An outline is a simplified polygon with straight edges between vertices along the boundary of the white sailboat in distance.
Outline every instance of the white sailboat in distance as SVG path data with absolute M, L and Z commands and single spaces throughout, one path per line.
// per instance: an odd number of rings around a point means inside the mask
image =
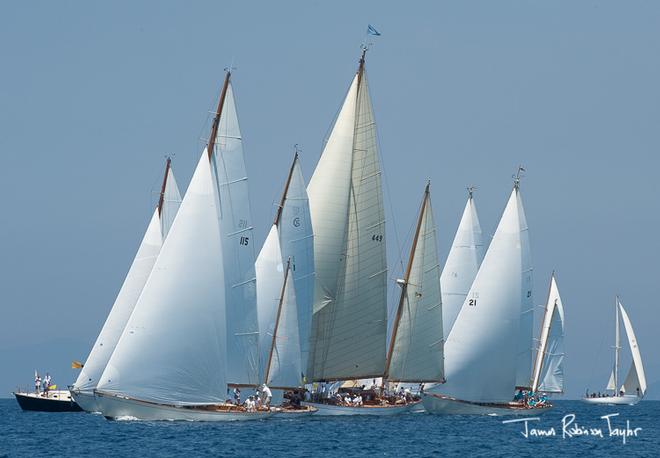
M 247 249 L 252 241 L 248 239 L 251 226 L 242 206 L 246 202 L 247 181 L 242 164 L 240 137 L 228 71 L 226 75 L 208 144 L 201 156 L 175 220 L 132 314 L 102 375 L 95 393 L 103 415 L 110 418 L 126 417 L 147 420 L 180 420 L 227 421 L 260 419 L 273 414 L 267 410 L 251 411 L 227 401 L 228 382 L 257 381 L 258 357 L 257 351 L 258 335 L 250 330 L 256 327 L 256 302 L 252 313 L 250 303 L 255 279 L 234 283 L 254 269 L 243 262 L 247 257 L 236 252 L 236 247 Z M 246 311 L 237 317 L 238 309 L 244 306 Z M 234 223 L 243 230 L 236 233 Z M 231 351 L 241 352 L 229 356 Z
M 70 390 L 73 398 L 84 411 L 95 412 L 99 411 L 94 394 L 95 389 L 135 306 L 153 267 L 162 245 L 167 236 L 181 201 L 181 197 L 174 176 L 171 165 L 171 159 L 167 158 L 165 172 L 162 184 L 158 203 L 144 237 L 122 286 L 102 328 L 74 384 Z
M 616 297 L 615 304 L 615 331 L 614 364 L 606 390 L 611 392 L 605 395 L 598 396 L 593 392 L 590 396 L 588 392 L 582 400 L 587 403 L 593 404 L 616 405 L 635 405 L 643 398 L 646 392 L 647 385 L 639 347 L 629 318 L 625 310 L 618 297 Z M 620 381 L 619 374 L 621 342 L 620 341 L 620 333 L 619 316 L 623 322 L 632 358 L 631 364 L 623 384 L 619 385 Z

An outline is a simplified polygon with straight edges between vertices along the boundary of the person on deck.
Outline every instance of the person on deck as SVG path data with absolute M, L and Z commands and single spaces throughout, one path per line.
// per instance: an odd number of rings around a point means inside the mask
M 237 387 L 235 387 L 233 391 L 233 393 L 234 401 L 236 405 L 240 405 L 241 403 L 240 396 L 241 398 L 241 392 L 239 388 Z
M 35 381 L 34 379 L 35 387 L 35 392 L 38 394 L 40 392 L 41 384 L 41 378 L 38 373 L 35 372 Z
M 261 388 L 262 395 L 263 395 L 265 399 L 264 402 L 265 408 L 266 406 L 269 410 L 272 397 L 272 393 L 268 386 L 264 383 Z
M 47 371 L 46 377 L 45 375 L 43 382 L 44 386 L 44 392 L 47 396 L 48 394 L 49 388 L 51 385 L 51 377 Z

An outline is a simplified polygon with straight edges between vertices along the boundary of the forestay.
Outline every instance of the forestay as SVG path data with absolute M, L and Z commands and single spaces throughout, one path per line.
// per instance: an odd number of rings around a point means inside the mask
M 472 192 L 471 191 L 440 278 L 442 295 L 443 322 L 445 341 L 447 339 L 464 301 L 477 273 L 483 257 L 483 249 L 482 233 Z
M 161 247 L 162 241 L 166 237 L 181 202 L 181 198 L 168 158 L 161 196 L 161 200 L 154 212 L 144 236 L 116 299 L 84 365 L 74 385 L 74 390 L 85 391 L 91 391 L 96 387 L 138 299 L 151 272 Z
M 224 275 L 215 183 L 212 176 L 207 154 L 203 154 L 198 164 L 180 208 L 148 280 L 113 354 L 102 376 L 98 390 L 132 398 L 166 404 L 183 405 L 215 403 L 224 402 L 226 395 L 226 352 Z
M 418 382 L 443 382 L 444 372 L 442 327 L 442 309 L 436 231 L 428 186 L 425 191 L 416 232 L 411 251 L 406 277 L 403 281 L 401 297 L 394 328 L 385 378 L 389 381 Z
M 340 380 L 380 376 L 384 369 L 387 325 L 386 284 L 385 222 L 375 125 L 364 67 L 363 58 L 308 188 L 311 215 L 315 232 L 314 243 L 316 282 L 308 380 Z

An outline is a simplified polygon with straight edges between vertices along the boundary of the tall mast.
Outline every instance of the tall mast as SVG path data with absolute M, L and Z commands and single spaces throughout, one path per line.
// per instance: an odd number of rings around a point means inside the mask
M 267 366 L 264 375 L 264 383 L 267 383 L 271 367 L 271 363 L 274 351 L 276 344 L 277 334 L 280 322 L 282 307 L 286 290 L 286 286 L 289 273 L 290 265 L 290 257 L 287 261 L 286 269 L 281 291 L 275 323 L 272 339 Z
M 218 105 L 212 125 L 211 132 L 207 145 L 207 153 L 209 157 L 209 161 L 211 159 L 213 154 L 214 148 L 219 126 L 220 119 L 223 108 L 230 79 L 231 74 L 231 70 L 229 68 L 226 72 L 225 78 L 221 92 L 219 100 Z
M 282 212 L 285 204 L 286 198 L 291 181 L 295 165 L 298 159 L 298 150 L 296 144 L 296 149 L 293 162 L 292 163 L 289 172 L 282 195 L 280 201 L 275 218 L 273 224 L 277 226 L 281 217 Z
M 163 180 L 159 199 L 158 206 L 158 214 L 160 218 L 162 210 L 163 207 L 168 176 L 170 170 L 171 164 L 171 159 L 169 156 L 166 161 L 166 166 Z
M 615 354 L 614 377 L 614 391 L 616 396 L 618 393 L 618 377 L 620 346 L 620 337 L 619 314 L 619 309 L 618 307 L 619 303 L 619 299 L 616 295 L 615 306 Z
M 412 244 L 408 263 L 401 286 L 401 294 L 394 321 L 392 334 L 387 354 L 383 380 L 383 386 L 389 374 L 391 359 L 395 343 L 401 317 L 409 279 L 416 249 L 420 233 L 424 215 L 429 196 L 430 180 L 426 185 L 418 219 L 416 230 Z

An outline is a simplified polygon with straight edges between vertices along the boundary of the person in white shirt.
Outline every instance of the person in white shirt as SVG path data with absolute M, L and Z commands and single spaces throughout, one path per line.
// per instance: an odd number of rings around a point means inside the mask
M 34 380 L 35 386 L 35 392 L 38 393 L 40 392 L 41 386 L 41 377 L 35 371 L 35 382 Z
M 43 381 L 44 388 L 44 392 L 47 394 L 49 390 L 49 388 L 51 384 L 51 376 L 47 373 Z
M 261 391 L 264 398 L 264 403 L 265 407 L 270 408 L 270 405 L 272 397 L 272 393 L 268 386 L 264 383 L 261 388 Z

